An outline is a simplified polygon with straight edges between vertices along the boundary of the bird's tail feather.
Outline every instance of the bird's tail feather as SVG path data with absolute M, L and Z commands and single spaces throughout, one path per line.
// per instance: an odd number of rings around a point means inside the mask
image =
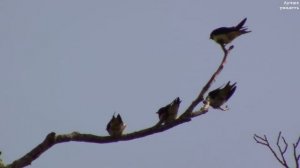
M 248 18 L 244 18 L 236 27 L 236 29 L 240 30 L 243 26 L 245 23 L 247 19 Z
M 243 28 L 238 31 L 242 33 L 240 34 L 244 34 L 252 32 L 246 29 L 248 28 L 243 27 L 245 28 Z

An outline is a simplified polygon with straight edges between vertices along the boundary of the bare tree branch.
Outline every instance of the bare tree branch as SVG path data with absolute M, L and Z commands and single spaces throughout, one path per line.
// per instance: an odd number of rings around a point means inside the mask
M 52 147 L 55 143 L 55 134 L 56 133 L 52 132 L 48 134 L 43 142 L 37 146 L 32 150 L 28 153 L 19 159 L 15 161 L 10 165 L 6 166 L 9 168 L 11 167 L 14 168 L 24 167 L 31 164 L 32 161 L 36 159 L 45 151 Z
M 264 137 L 259 136 L 255 134 L 254 133 L 254 137 L 253 137 L 256 142 L 260 144 L 268 147 L 275 157 L 281 164 L 282 165 L 286 168 L 288 168 L 289 167 L 287 162 L 286 159 L 285 153 L 287 152 L 288 147 L 288 143 L 287 143 L 285 138 L 281 135 L 281 132 L 279 132 L 279 135 L 278 135 L 276 144 L 279 151 L 279 154 L 277 154 L 273 148 L 271 146 L 265 134 Z M 299 167 L 300 154 L 297 154 L 297 148 L 300 142 L 300 136 L 295 144 L 293 144 L 293 156 L 295 161 L 296 167 L 296 168 L 300 168 Z M 284 145 L 285 146 L 280 145 L 280 141 L 281 139 Z M 280 154 L 280 158 L 279 156 Z
M 279 150 L 282 162 L 283 165 L 287 165 L 287 163 L 285 159 L 284 155 L 288 147 L 288 145 L 285 140 L 285 138 L 281 136 L 281 131 L 280 131 L 278 136 L 277 138 L 277 142 L 276 144 Z M 284 144 L 284 148 L 282 151 L 282 147 L 280 145 L 280 138 L 283 140 Z
M 202 89 L 198 96 L 190 105 L 181 116 L 171 123 L 162 125 L 161 122 L 159 122 L 153 126 L 142 130 L 131 133 L 125 134 L 119 137 L 105 136 L 100 136 L 89 134 L 83 134 L 78 132 L 74 132 L 69 134 L 56 135 L 56 133 L 52 132 L 47 135 L 44 141 L 22 157 L 16 160 L 12 163 L 6 166 L 8 168 L 19 168 L 24 167 L 29 165 L 43 153 L 56 144 L 73 141 L 79 142 L 96 143 L 101 144 L 105 143 L 109 143 L 121 141 L 126 141 L 144 137 L 157 133 L 162 132 L 181 124 L 191 121 L 192 118 L 199 116 L 208 112 L 208 109 L 202 110 L 201 109 L 197 111 L 193 112 L 194 108 L 201 102 L 203 101 L 204 94 L 206 93 L 217 76 L 222 70 L 227 59 L 229 52 L 234 48 L 231 46 L 227 49 L 222 45 L 222 49 L 224 53 L 224 56 L 221 63 L 216 71 L 212 76 L 207 83 Z
M 300 135 L 296 143 L 294 144 L 293 145 L 293 153 L 296 166 L 296 168 L 300 168 L 299 167 L 300 154 L 297 154 L 297 148 L 300 142 Z
M 284 148 L 283 153 L 285 153 L 287 151 L 288 145 L 284 137 L 282 137 L 282 139 L 285 145 L 285 150 Z
M 280 151 L 280 153 L 283 158 L 282 158 L 283 160 L 280 159 L 278 155 L 275 151 L 271 146 L 268 140 L 266 135 L 265 134 L 263 139 L 262 137 L 255 134 L 254 135 L 254 140 L 258 143 L 262 145 L 267 146 L 271 152 L 272 152 L 275 157 L 284 167 L 288 168 L 288 166 L 283 156 L 283 154 L 281 150 L 281 148 L 278 144 L 279 144 L 279 141 L 281 136 L 281 132 L 280 132 L 278 137 L 277 139 L 277 145 Z

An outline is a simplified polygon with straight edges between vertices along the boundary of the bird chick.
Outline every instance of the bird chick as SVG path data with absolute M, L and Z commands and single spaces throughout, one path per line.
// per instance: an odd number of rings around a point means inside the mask
M 114 136 L 121 136 L 126 126 L 123 122 L 121 117 L 119 113 L 116 118 L 114 114 L 111 119 L 107 125 L 106 130 L 108 131 L 109 135 Z
M 179 97 L 178 97 L 175 99 L 169 104 L 165 106 L 160 108 L 157 112 L 157 113 L 159 117 L 160 122 L 163 123 L 169 123 L 175 120 L 176 120 L 178 111 L 181 101 Z

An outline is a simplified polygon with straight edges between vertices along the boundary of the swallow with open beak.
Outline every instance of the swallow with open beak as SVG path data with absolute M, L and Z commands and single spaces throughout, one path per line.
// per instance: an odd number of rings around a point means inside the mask
M 178 110 L 180 105 L 181 101 L 179 97 L 178 97 L 175 99 L 169 104 L 165 106 L 160 108 L 157 112 L 157 113 L 159 117 L 160 122 L 163 123 L 169 123 L 175 120 L 177 117 Z
M 121 117 L 119 113 L 116 118 L 114 114 L 111 119 L 107 125 L 106 130 L 108 131 L 109 135 L 114 136 L 121 136 L 126 126 L 123 122 Z
M 241 35 L 244 34 L 251 32 L 252 31 L 248 31 L 246 27 L 243 27 L 247 19 L 248 18 L 244 18 L 237 26 L 229 27 L 221 27 L 216 29 L 212 31 L 210 35 L 210 39 L 214 40 L 214 41 L 223 46 L 231 42 L 236 38 Z
M 229 80 L 229 82 L 224 86 L 226 87 L 220 87 L 210 92 L 209 93 L 204 102 L 204 104 L 206 104 L 216 109 L 220 109 L 224 111 L 226 111 L 227 110 L 221 107 L 221 106 L 229 100 L 229 99 L 234 93 L 236 89 L 236 83 L 235 83 L 231 85 Z

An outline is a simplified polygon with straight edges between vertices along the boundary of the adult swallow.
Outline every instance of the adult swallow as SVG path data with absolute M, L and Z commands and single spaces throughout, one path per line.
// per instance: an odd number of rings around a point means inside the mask
M 114 136 L 121 136 L 126 126 L 123 122 L 121 117 L 119 113 L 116 118 L 114 114 L 112 117 L 112 118 L 107 125 L 106 130 L 108 131 L 109 135 Z
M 223 46 L 231 42 L 236 38 L 241 35 L 244 34 L 251 32 L 252 31 L 248 31 L 246 27 L 243 27 L 247 19 L 248 18 L 244 18 L 237 26 L 229 27 L 221 27 L 216 29 L 212 31 L 210 35 L 210 39 L 214 40 L 214 41 Z
M 160 108 L 157 112 L 158 115 L 161 123 L 169 123 L 175 120 L 177 117 L 178 110 L 180 105 L 181 101 L 179 97 L 178 97 L 175 99 L 169 104 L 165 106 Z
M 220 109 L 224 111 L 225 111 L 225 109 L 221 107 L 224 103 L 226 103 L 229 99 L 234 93 L 236 89 L 236 83 L 230 85 L 230 81 L 224 86 L 226 87 L 222 88 L 220 87 L 210 92 L 209 93 L 204 102 L 204 104 L 210 104 L 208 105 L 216 109 Z

